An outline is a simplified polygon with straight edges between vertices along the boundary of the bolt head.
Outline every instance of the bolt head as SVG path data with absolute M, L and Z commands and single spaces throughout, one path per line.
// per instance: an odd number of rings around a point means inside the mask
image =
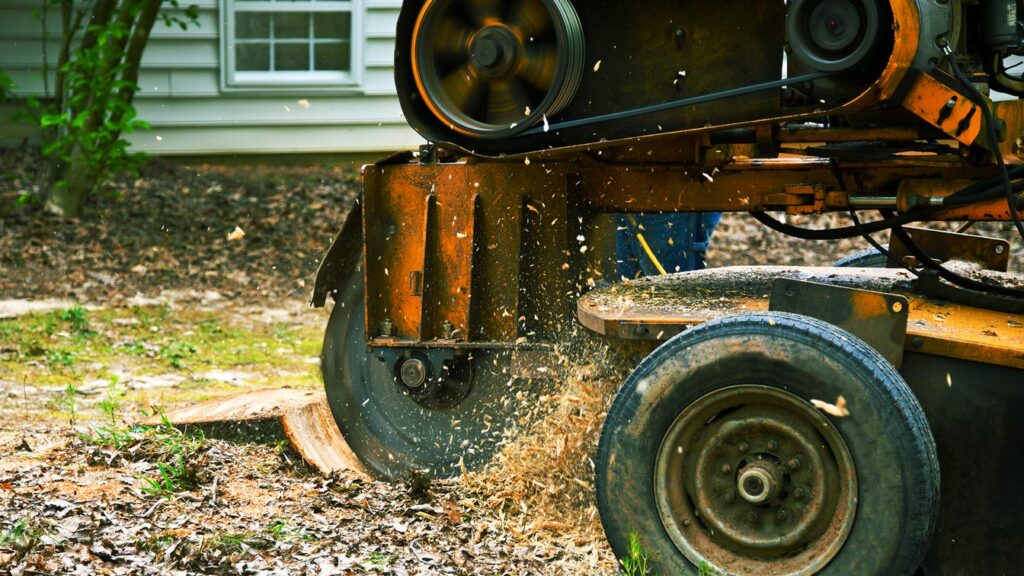
M 784 521 L 788 516 L 788 512 L 783 508 L 779 508 L 776 513 L 776 518 L 780 521 Z
M 746 453 L 749 452 L 750 448 L 749 444 L 746 442 L 740 442 L 737 446 L 738 450 L 742 453 Z
M 772 440 L 773 441 L 769 441 L 767 445 L 768 449 L 773 451 L 777 449 L 778 445 L 776 441 Z
M 806 496 L 805 490 L 801 487 L 797 487 L 793 490 L 792 495 L 796 500 L 801 500 Z
M 731 473 L 732 471 L 732 467 L 728 464 L 723 464 L 720 470 L 723 475 L 727 475 Z
M 752 510 L 747 513 L 747 520 L 752 523 L 757 521 L 758 519 L 758 513 Z
M 795 471 L 801 467 L 801 463 L 798 459 L 794 458 L 787 461 L 787 466 L 790 470 Z

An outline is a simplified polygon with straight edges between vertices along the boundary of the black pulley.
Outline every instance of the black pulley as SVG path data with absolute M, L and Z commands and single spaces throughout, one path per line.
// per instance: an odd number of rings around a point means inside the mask
M 858 68 L 866 62 L 882 38 L 880 30 L 883 20 L 879 7 L 874 0 L 791 0 L 786 22 L 787 41 L 791 50 L 791 57 L 813 70 L 832 72 L 845 71 Z
M 430 111 L 447 126 L 460 133 L 478 138 L 500 138 L 519 133 L 557 114 L 572 100 L 578 88 L 584 67 L 584 37 L 577 13 L 568 0 L 427 0 L 419 13 L 412 40 L 412 68 L 418 92 Z

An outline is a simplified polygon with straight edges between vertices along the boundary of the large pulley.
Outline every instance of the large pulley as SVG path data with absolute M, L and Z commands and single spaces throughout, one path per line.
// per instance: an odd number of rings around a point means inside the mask
M 875 0 L 794 0 L 790 5 L 787 17 L 787 38 L 792 56 L 812 70 L 835 72 L 853 70 L 864 64 L 875 50 L 883 36 L 880 29 L 888 22 Z
M 580 82 L 584 64 L 584 38 L 578 15 L 568 0 L 427 0 L 419 13 L 412 39 L 412 68 L 419 95 L 434 115 L 457 132 L 478 138 L 500 138 L 519 133 L 557 114 L 573 99 Z

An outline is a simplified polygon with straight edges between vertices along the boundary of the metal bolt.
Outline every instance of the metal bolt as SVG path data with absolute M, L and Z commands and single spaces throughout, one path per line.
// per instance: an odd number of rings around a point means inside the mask
M 682 48 L 685 42 L 686 38 L 686 32 L 681 28 L 676 28 L 673 33 L 675 40 L 677 44 L 677 48 Z
M 451 339 L 454 335 L 454 327 L 452 323 L 447 320 L 443 320 L 441 327 L 442 337 L 446 339 Z
M 749 452 L 750 447 L 748 443 L 746 442 L 741 442 L 737 445 L 738 449 L 741 453 L 745 453 Z
M 393 334 L 393 324 L 390 319 L 386 319 L 380 322 L 379 328 L 379 332 L 380 336 L 385 337 L 391 337 Z
M 758 517 L 758 515 L 756 511 L 751 510 L 747 514 L 747 520 L 752 523 L 757 521 Z
M 778 445 L 776 441 L 772 440 L 773 441 L 769 441 L 767 445 L 768 449 L 773 451 L 777 449 Z
M 685 519 L 683 522 L 683 526 L 685 527 L 689 527 L 693 524 L 692 523 L 689 519 Z
M 902 312 L 903 308 L 903 303 L 899 301 L 894 301 L 891 306 L 891 309 L 893 313 L 898 313 Z
M 780 521 L 784 521 L 788 516 L 788 514 L 786 510 L 782 508 L 781 508 L 777 510 L 776 514 L 776 518 Z
M 911 344 L 913 348 L 921 348 L 923 345 L 923 339 L 920 337 L 914 336 L 911 341 Z
M 798 459 L 794 458 L 787 461 L 787 466 L 790 470 L 795 471 L 801 467 L 801 463 Z
M 1000 244 L 995 247 L 995 252 L 1000 255 L 1004 253 L 1005 251 L 1005 246 Z
M 729 475 L 732 471 L 732 467 L 728 464 L 723 464 L 721 467 L 721 473 L 725 475 Z
M 794 498 L 798 500 L 802 500 L 805 496 L 805 490 L 801 487 L 797 487 L 793 490 L 792 494 Z

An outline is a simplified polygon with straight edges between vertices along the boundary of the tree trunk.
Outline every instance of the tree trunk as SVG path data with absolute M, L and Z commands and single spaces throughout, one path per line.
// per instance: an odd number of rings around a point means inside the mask
M 97 185 L 95 173 L 82 158 L 80 154 L 75 154 L 59 173 L 50 185 L 48 198 L 46 206 L 48 210 L 56 214 L 67 217 L 77 217 L 81 215 L 86 201 Z

